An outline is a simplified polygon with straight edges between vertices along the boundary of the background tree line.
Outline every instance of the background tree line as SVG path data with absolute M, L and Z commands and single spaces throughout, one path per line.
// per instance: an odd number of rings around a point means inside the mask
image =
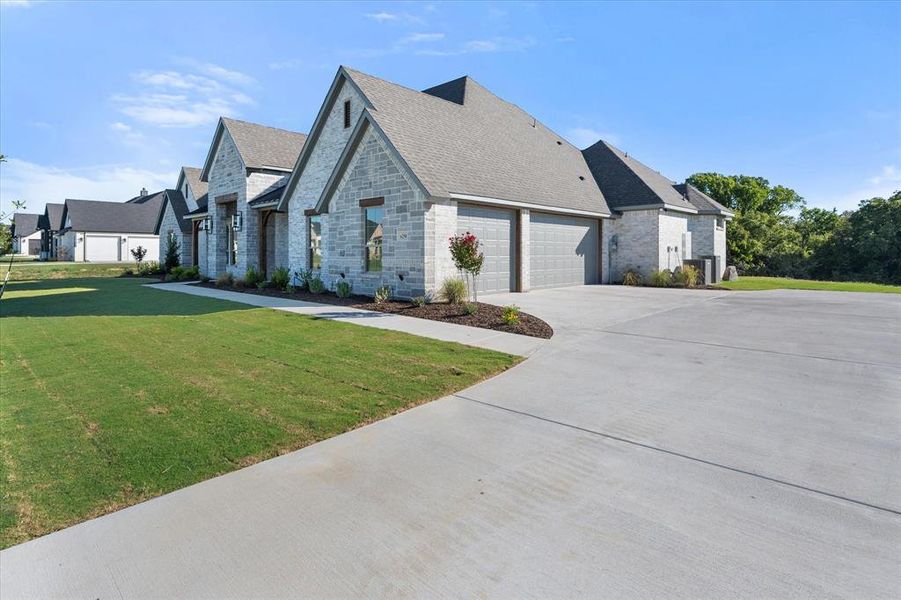
M 747 274 L 795 277 L 828 280 L 851 280 L 901 284 L 901 190 L 886 199 L 876 198 L 861 201 L 858 208 L 844 213 L 806 206 L 804 199 L 792 189 L 778 185 L 772 186 L 765 178 L 740 175 L 730 176 L 714 173 L 698 173 L 689 177 L 687 181 L 736 213 L 727 229 L 727 262 Z

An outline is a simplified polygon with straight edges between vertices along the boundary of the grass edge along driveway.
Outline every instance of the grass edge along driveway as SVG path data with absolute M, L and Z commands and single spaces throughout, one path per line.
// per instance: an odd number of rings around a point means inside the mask
M 742 291 L 752 291 L 782 289 L 814 290 L 825 291 L 839 291 L 889 293 L 901 293 L 901 286 L 862 282 L 821 281 L 776 277 L 748 276 L 742 276 L 736 281 L 724 281 L 719 285 L 731 290 Z
M 328 438 L 469 386 L 516 364 L 520 359 L 501 353 L 382 330 L 144 287 L 141 279 L 58 279 L 41 281 L 11 282 L 0 305 L 0 412 L 0 547 L 6 547 Z

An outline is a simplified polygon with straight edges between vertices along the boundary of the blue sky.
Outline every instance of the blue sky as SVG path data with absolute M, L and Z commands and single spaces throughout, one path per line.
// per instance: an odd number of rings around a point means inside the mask
M 533 3 L 189 3 L 64 3 L 3 0 L 0 9 L 0 151 L 9 158 L 0 168 L 0 199 L 6 212 L 12 199 L 26 199 L 30 213 L 70 196 L 123 201 L 145 186 L 150 190 L 174 186 L 180 164 L 201 166 L 219 114 L 303 132 L 309 129 L 338 66 L 344 64 L 419 90 L 467 73 L 500 96 L 519 105 L 581 148 L 603 137 L 678 182 L 698 170 L 757 175 L 798 190 L 812 206 L 854 208 L 858 200 L 901 188 L 901 4 L 895 3 Z

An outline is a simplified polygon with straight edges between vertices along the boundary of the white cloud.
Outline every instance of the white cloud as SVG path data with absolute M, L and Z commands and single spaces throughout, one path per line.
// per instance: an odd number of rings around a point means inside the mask
M 478 53 L 517 52 L 526 50 L 536 45 L 536 41 L 529 37 L 521 38 L 499 37 L 493 37 L 495 38 L 471 40 L 466 42 L 461 46 L 457 48 L 443 49 L 426 49 L 418 50 L 415 54 L 426 56 L 449 56 Z
M 0 166 L 2 173 L 0 180 L 0 204 L 4 213 L 10 210 L 14 200 L 24 200 L 27 204 L 25 210 L 30 213 L 42 213 L 46 202 L 60 203 L 67 198 L 72 198 L 123 201 L 136 195 L 143 186 L 153 191 L 174 185 L 178 172 L 172 169 L 159 172 L 120 165 L 104 165 L 75 169 L 70 169 L 32 163 L 19 159 L 11 158 Z
M 119 112 L 137 121 L 160 127 L 192 127 L 209 125 L 216 122 L 220 116 L 238 116 L 240 106 L 253 104 L 253 99 L 242 89 L 253 85 L 255 81 L 251 76 L 219 66 L 190 59 L 180 58 L 176 62 L 194 68 L 197 72 L 141 70 L 131 75 L 138 89 L 114 95 L 111 100 L 119 106 Z
M 619 144 L 619 136 L 613 133 L 600 131 L 592 128 L 578 127 L 567 129 L 564 137 L 575 146 L 579 148 L 585 148 L 594 144 L 599 140 L 603 140 L 613 144 Z
M 144 135 L 140 132 L 136 131 L 130 126 L 121 122 L 115 122 L 110 125 L 110 128 L 113 132 L 116 139 L 125 145 L 132 146 L 138 145 L 144 141 Z
M 867 180 L 871 185 L 878 186 L 886 183 L 901 184 L 901 169 L 893 165 L 887 165 L 882 167 L 881 173 L 879 175 L 872 177 Z
M 438 41 L 444 39 L 445 35 L 444 33 L 413 33 L 400 40 L 400 43 L 404 44 L 409 43 L 417 43 Z
M 395 13 L 384 11 L 380 11 L 375 13 L 365 13 L 365 17 L 380 23 L 394 23 L 417 24 L 424 24 L 425 22 L 423 18 L 406 12 L 399 13 Z
M 399 19 L 399 15 L 392 13 L 388 13 L 383 11 L 376 13 L 368 13 L 364 15 L 368 18 L 380 22 L 395 21 Z

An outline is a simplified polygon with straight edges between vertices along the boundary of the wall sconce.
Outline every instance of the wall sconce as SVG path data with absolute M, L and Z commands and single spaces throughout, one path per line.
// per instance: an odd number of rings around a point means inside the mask
M 618 245 L 618 237 L 617 235 L 613 235 L 610 239 L 609 244 L 609 248 L 611 252 L 613 252 L 617 251 Z
M 232 229 L 235 231 L 241 231 L 243 223 L 243 212 L 239 211 L 232 216 Z

